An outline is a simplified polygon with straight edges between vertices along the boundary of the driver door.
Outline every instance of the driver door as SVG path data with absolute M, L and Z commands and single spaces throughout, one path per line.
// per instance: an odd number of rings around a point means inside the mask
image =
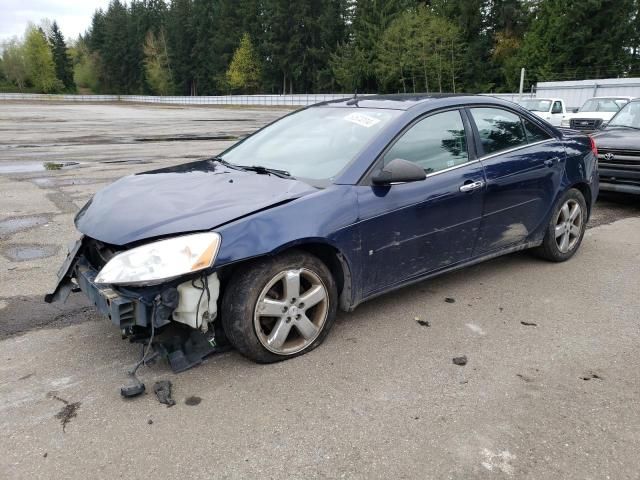
M 410 280 L 470 259 L 474 248 L 482 213 L 485 179 L 482 165 L 470 154 L 468 137 L 470 130 L 464 114 L 456 109 L 430 115 L 415 122 L 386 150 L 378 166 L 386 165 L 393 159 L 400 158 L 418 164 L 426 170 L 427 178 L 421 181 L 381 186 L 370 184 L 357 187 L 362 245 L 363 283 L 363 298 Z

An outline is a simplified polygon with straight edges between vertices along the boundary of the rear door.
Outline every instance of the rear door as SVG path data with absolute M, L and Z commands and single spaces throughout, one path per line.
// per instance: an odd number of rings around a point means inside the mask
M 428 177 L 421 181 L 385 186 L 376 186 L 367 181 L 357 187 L 362 244 L 363 284 L 363 296 L 367 296 L 386 289 L 394 285 L 471 258 L 482 212 L 482 198 L 484 191 L 484 172 L 469 143 L 469 125 L 461 110 L 455 109 L 432 114 L 415 122 L 390 146 L 379 161 L 377 167 L 399 158 L 413 162 L 425 169 Z
M 487 185 L 485 195 L 483 216 L 474 256 L 495 252 L 526 241 L 546 221 L 559 187 L 565 162 L 564 144 L 535 122 L 509 109 L 493 107 L 468 108 L 468 112 L 474 126 L 481 162 L 484 167 Z

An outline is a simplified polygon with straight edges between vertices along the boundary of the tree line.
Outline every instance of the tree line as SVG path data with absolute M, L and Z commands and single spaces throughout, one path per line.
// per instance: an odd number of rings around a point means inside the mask
M 81 90 L 98 93 L 180 95 L 203 95 L 237 93 L 387 92 L 493 92 L 516 91 L 521 67 L 527 68 L 527 87 L 536 81 L 631 76 L 640 74 L 640 0 L 369 0 L 132 0 L 128 3 L 112 0 L 107 9 L 95 11 L 86 33 L 66 44 L 56 23 L 28 29 L 23 38 L 4 43 L 0 67 L 0 87 L 48 92 Z

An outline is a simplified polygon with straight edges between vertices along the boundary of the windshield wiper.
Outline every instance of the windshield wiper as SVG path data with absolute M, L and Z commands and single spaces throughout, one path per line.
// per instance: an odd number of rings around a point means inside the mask
M 251 171 L 255 172 L 259 174 L 271 174 L 277 176 L 281 178 L 294 179 L 289 172 L 282 170 L 256 165 L 253 166 L 233 164 L 228 162 L 221 157 L 213 157 L 208 160 L 217 162 L 225 166 L 245 171 Z
M 244 170 L 253 171 L 259 174 L 271 174 L 277 176 L 281 178 L 294 179 L 289 172 L 282 170 L 256 165 L 252 166 L 238 165 L 233 165 Z

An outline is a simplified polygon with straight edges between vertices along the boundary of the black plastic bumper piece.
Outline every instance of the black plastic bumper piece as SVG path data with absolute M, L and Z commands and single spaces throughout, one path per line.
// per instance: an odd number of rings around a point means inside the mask
M 80 262 L 76 268 L 76 279 L 80 288 L 85 295 L 91 300 L 101 313 L 107 316 L 111 319 L 112 323 L 122 329 L 129 328 L 135 326 L 145 327 L 150 326 L 151 307 L 142 303 L 138 300 L 125 297 L 121 295 L 110 287 L 95 284 L 95 279 L 97 272 L 83 262 Z

